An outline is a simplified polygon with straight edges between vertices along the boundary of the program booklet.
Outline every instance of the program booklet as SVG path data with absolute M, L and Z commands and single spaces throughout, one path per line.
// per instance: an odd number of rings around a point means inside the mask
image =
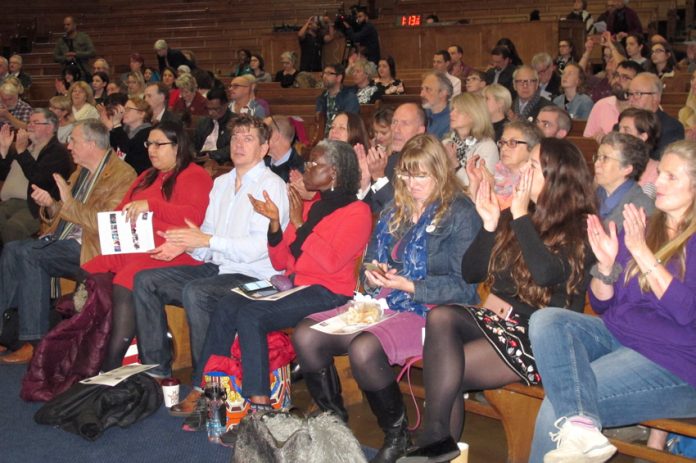
M 110 211 L 106 212 L 100 212 L 97 214 L 100 243 L 102 254 L 107 255 L 127 253 L 143 253 L 155 249 L 153 226 L 152 222 L 153 216 L 153 212 L 145 212 L 140 214 L 135 223 L 127 222 L 125 214 L 121 211 Z

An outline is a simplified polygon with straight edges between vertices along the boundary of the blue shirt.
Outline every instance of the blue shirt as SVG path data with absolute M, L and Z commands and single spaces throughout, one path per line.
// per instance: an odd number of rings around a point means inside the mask
M 444 110 L 438 113 L 433 113 L 430 109 L 426 109 L 426 113 L 428 120 L 427 132 L 434 135 L 439 139 L 442 139 L 446 133 L 450 132 L 450 109 L 448 104 Z
M 603 220 L 619 205 L 625 193 L 629 191 L 636 182 L 633 180 L 627 180 L 622 184 L 609 196 L 607 192 L 603 187 L 599 186 L 597 189 L 597 196 L 600 204 L 599 211 L 600 218 Z

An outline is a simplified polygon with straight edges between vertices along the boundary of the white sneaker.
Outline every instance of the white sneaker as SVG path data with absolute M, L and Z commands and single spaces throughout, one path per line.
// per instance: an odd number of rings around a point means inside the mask
M 567 418 L 563 417 L 556 421 L 555 425 L 560 431 L 556 433 L 549 433 L 553 441 L 557 443 L 557 448 L 547 453 L 544 457 L 544 463 L 602 463 L 608 460 L 617 450 L 601 432 L 597 429 L 588 429 L 584 427 L 573 424 Z

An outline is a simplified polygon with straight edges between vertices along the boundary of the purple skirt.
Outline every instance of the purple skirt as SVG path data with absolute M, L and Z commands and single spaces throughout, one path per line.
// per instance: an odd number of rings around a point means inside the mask
M 399 312 L 394 316 L 376 325 L 363 329 L 377 337 L 391 365 L 402 365 L 410 358 L 416 356 L 422 356 L 423 345 L 422 340 L 422 332 L 425 325 L 425 319 L 411 312 Z M 331 310 L 310 315 L 307 318 L 320 322 L 335 316 L 339 314 L 339 307 Z M 396 313 L 394 311 L 387 309 L 385 315 Z M 356 333 L 350 336 L 360 334 Z

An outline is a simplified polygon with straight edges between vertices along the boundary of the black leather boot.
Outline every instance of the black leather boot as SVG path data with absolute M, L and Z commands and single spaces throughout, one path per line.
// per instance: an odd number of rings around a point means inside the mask
M 343 404 L 343 400 L 341 394 L 341 384 L 335 366 L 331 365 L 316 372 L 303 372 L 303 374 L 307 388 L 315 402 L 322 411 L 329 411 L 335 413 L 343 421 L 347 423 L 348 419 L 348 414 Z
M 394 463 L 400 457 L 405 454 L 407 449 L 410 445 L 407 416 L 400 389 L 396 381 L 378 391 L 364 392 L 371 409 L 378 419 L 378 424 L 385 433 L 384 444 L 375 457 L 370 463 Z

